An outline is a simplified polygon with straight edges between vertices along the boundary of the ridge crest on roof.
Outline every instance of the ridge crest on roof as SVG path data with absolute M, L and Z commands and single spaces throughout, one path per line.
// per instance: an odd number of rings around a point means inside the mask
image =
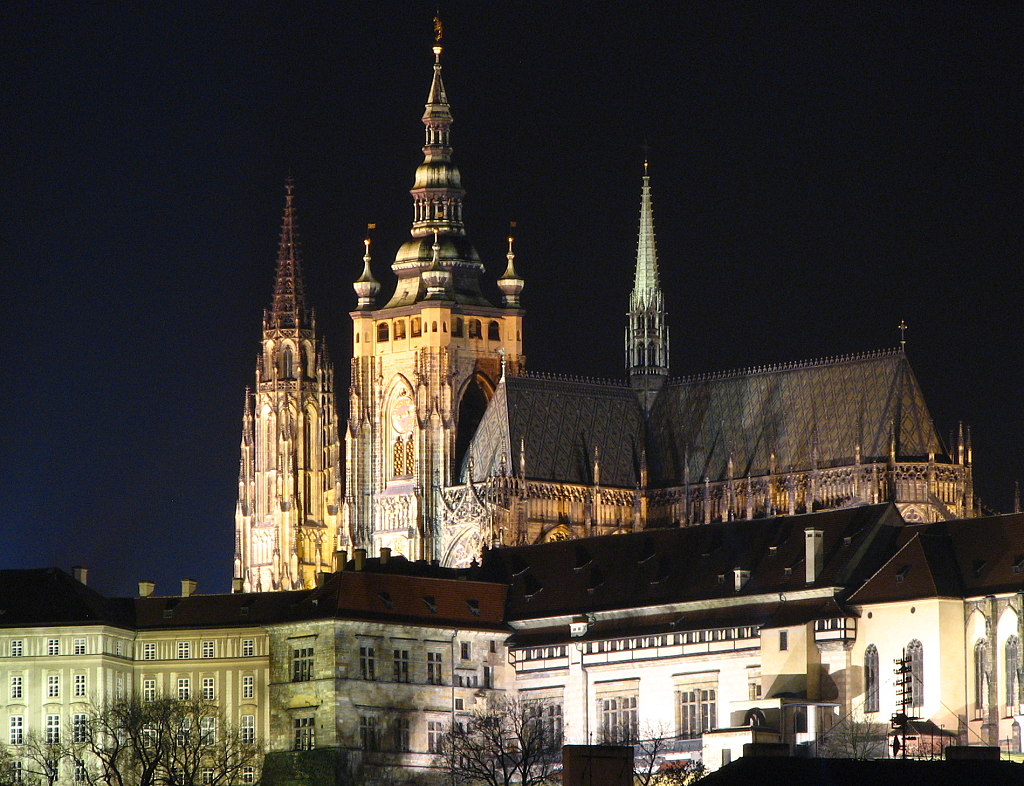
M 516 375 L 516 378 L 520 378 L 533 379 L 543 381 L 551 381 L 573 383 L 578 384 L 601 385 L 618 388 L 623 388 L 628 387 L 628 381 L 620 379 L 607 379 L 541 372 L 531 371 Z
M 804 361 L 795 361 L 770 365 L 747 367 L 722 371 L 710 372 L 671 379 L 669 384 L 680 384 L 710 381 L 724 379 L 730 379 L 755 375 L 777 373 L 785 371 L 796 371 L 816 367 L 846 363 L 850 363 L 889 357 L 897 357 L 903 354 L 901 348 L 893 348 L 843 355 L 831 356 Z

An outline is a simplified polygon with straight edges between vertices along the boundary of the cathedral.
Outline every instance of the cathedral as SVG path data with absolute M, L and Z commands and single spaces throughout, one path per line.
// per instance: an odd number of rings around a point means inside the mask
M 645 162 L 641 189 L 638 246 L 625 329 L 625 379 L 599 381 L 526 373 L 522 280 L 516 272 L 511 237 L 504 272 L 496 281 L 501 303 L 490 302 L 480 285 L 486 270 L 466 232 L 460 174 L 452 159 L 451 116 L 437 45 L 424 115 L 424 158 L 414 177 L 412 235 L 394 257 L 395 291 L 382 294 L 367 238 L 361 276 L 355 281 L 348 420 L 338 420 L 331 365 L 304 296 L 289 184 L 271 308 L 265 314 L 255 388 L 245 396 L 233 575 L 249 591 L 307 588 L 356 549 L 456 567 L 470 565 L 488 549 L 665 527 L 757 519 L 893 501 L 906 522 L 926 523 L 975 515 L 969 433 L 943 447 L 903 347 L 874 353 L 674 379 L 669 376 L 669 336 L 666 300 L 659 281 L 650 179 Z

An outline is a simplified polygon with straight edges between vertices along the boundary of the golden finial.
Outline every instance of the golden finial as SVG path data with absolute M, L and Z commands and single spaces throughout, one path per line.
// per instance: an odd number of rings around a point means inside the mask
M 435 16 L 433 20 L 434 29 L 436 42 L 440 43 L 442 36 L 442 23 L 438 16 Z
M 900 340 L 900 344 L 901 350 L 905 347 L 905 333 L 907 326 L 903 320 L 901 320 L 900 324 L 897 326 L 901 336 Z

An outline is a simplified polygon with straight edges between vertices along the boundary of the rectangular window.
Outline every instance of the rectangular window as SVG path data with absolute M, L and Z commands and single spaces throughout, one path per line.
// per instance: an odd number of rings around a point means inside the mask
M 254 698 L 254 677 L 251 675 L 247 675 L 242 677 L 242 699 L 250 699 Z
M 315 731 L 314 718 L 311 716 L 307 717 L 293 718 L 294 740 L 294 750 L 312 750 L 315 746 Z
M 190 736 L 192 725 L 192 721 L 191 717 L 184 717 L 181 720 L 176 733 L 176 742 L 179 747 L 185 747 L 188 743 Z
M 118 674 L 116 678 L 116 697 L 119 701 L 124 698 L 124 675 Z
M 489 645 L 489 649 L 491 653 L 496 653 L 496 641 L 494 640 L 490 640 Z
M 427 680 L 428 684 L 439 685 L 443 684 L 442 666 L 443 662 L 441 652 L 427 652 Z
M 156 660 L 156 643 L 143 643 L 143 660 Z
M 124 653 L 124 642 L 119 639 L 115 641 L 115 653 L 117 657 L 122 657 Z
M 703 732 L 717 729 L 717 683 L 707 683 L 687 686 L 677 692 L 678 736 L 683 739 L 692 739 L 699 738 Z
M 484 665 L 483 670 L 483 688 L 493 688 L 493 672 L 492 667 Z
M 782 629 L 779 633 L 779 651 L 788 651 L 788 631 Z
M 255 767 L 251 766 L 246 766 L 242 768 L 242 784 L 254 784 L 256 779 L 255 776 Z
M 428 752 L 435 754 L 442 753 L 443 725 L 441 721 L 428 721 L 427 725 L 428 729 Z
M 80 674 L 74 676 L 74 697 L 82 697 L 86 696 L 86 675 Z
M 156 700 L 156 679 L 143 679 L 143 695 L 144 701 L 151 702 Z
M 10 726 L 9 743 L 12 745 L 22 745 L 24 741 L 24 729 L 23 716 L 10 716 Z
M 214 641 L 203 641 L 201 644 L 201 658 L 214 658 Z
M 10 699 L 23 699 L 23 676 L 12 676 L 10 684 Z
M 74 782 L 79 783 L 85 783 L 87 780 L 87 775 L 84 761 L 80 759 L 74 759 L 74 770 L 73 774 Z
M 72 741 L 76 744 L 84 744 L 87 740 L 87 736 L 86 715 L 82 713 L 77 713 L 72 716 Z
M 213 701 L 215 698 L 215 691 L 214 678 L 210 677 L 204 677 L 202 680 L 202 698 L 207 701 Z
M 83 638 L 75 638 L 73 641 L 73 651 L 74 655 L 82 655 L 86 654 L 86 640 Z
M 394 682 L 409 683 L 409 650 L 394 650 Z
M 213 768 L 207 767 L 202 767 L 200 770 L 200 782 L 203 786 L 212 785 L 214 782 L 214 772 Z
M 546 745 L 553 747 L 560 747 L 563 740 L 563 709 L 561 701 L 545 700 L 529 701 L 526 707 L 529 717 L 537 719 L 541 725 L 543 740 Z
M 12 640 L 10 650 L 10 657 L 22 657 L 24 649 L 23 640 Z
M 46 715 L 45 738 L 45 743 L 51 745 L 56 745 L 60 743 L 60 715 Z
M 409 717 L 403 716 L 395 719 L 393 730 L 392 749 L 397 752 L 411 752 L 411 726 Z
M 216 718 L 211 716 L 205 716 L 200 719 L 200 740 L 201 744 L 208 745 L 216 742 Z
M 461 642 L 461 660 L 469 660 L 471 656 L 471 646 L 470 642 Z
M 241 718 L 241 732 L 242 742 L 246 744 L 255 744 L 255 715 L 243 715 Z
M 47 680 L 47 697 L 52 698 L 59 697 L 59 675 L 48 675 Z
M 638 722 L 638 697 L 636 693 L 602 697 L 600 701 L 601 721 L 601 737 L 604 744 L 631 744 L 637 740 Z
M 362 716 L 360 719 L 360 737 L 361 749 L 364 751 L 376 751 L 379 749 L 377 733 L 377 718 L 373 716 Z
M 179 641 L 177 644 L 177 659 L 189 659 L 191 656 L 190 642 L 184 641 Z
M 365 680 L 375 680 L 375 648 L 372 646 L 365 645 L 359 647 L 360 663 L 360 670 L 361 678 Z
M 47 647 L 47 654 L 51 656 L 55 656 L 60 654 L 60 647 L 58 639 L 49 639 Z
M 190 698 L 190 678 L 179 678 L 177 682 L 178 690 L 178 699 L 184 701 Z
M 304 647 L 293 650 L 292 671 L 292 682 L 297 682 L 310 681 L 312 678 L 313 664 L 313 647 Z
M 255 648 L 253 639 L 244 639 L 242 642 L 242 657 L 253 657 Z

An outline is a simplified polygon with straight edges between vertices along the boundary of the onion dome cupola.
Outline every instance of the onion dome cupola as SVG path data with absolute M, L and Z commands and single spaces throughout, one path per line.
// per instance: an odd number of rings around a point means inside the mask
M 434 59 L 433 76 L 422 120 L 425 127 L 424 161 L 417 169 L 411 192 L 414 212 L 410 239 L 399 249 L 392 267 L 398 279 L 395 293 L 385 308 L 411 305 L 427 298 L 428 286 L 422 275 L 434 266 L 434 234 L 437 233 L 438 265 L 451 274 L 450 300 L 465 305 L 493 306 L 480 290 L 480 277 L 484 269 L 476 250 L 468 240 L 463 219 L 463 190 L 459 171 L 452 161 L 450 134 L 453 121 L 442 76 L 440 59 L 443 47 L 433 46 Z
M 508 251 L 506 255 L 508 262 L 505 272 L 498 280 L 497 284 L 503 295 L 503 305 L 508 308 L 520 308 L 520 302 L 519 297 L 524 287 L 525 283 L 523 279 L 519 277 L 514 267 L 513 237 L 508 237 Z
M 381 288 L 380 283 L 374 278 L 371 270 L 370 239 L 366 238 L 364 242 L 365 251 L 363 259 L 364 267 L 361 276 L 352 284 L 358 299 L 357 310 L 370 310 L 374 307 L 375 299 Z

